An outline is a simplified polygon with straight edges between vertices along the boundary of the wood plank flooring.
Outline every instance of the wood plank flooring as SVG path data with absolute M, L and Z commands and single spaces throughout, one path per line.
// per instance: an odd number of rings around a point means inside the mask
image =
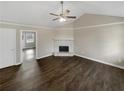
M 10 91 L 14 90 L 14 91 L 18 90 L 21 91 L 22 90 L 26 91 L 30 90 L 35 91 L 45 90 L 46 91 L 53 91 L 53 90 L 57 91 L 72 90 L 70 91 L 77 90 L 93 90 L 91 91 L 98 90 L 102 91 L 105 90 L 124 90 L 124 70 L 110 66 L 102 64 L 89 60 L 75 56 L 73 57 L 57 57 L 52 56 L 39 60 L 36 62 L 34 61 L 25 63 L 19 66 L 15 66 L 3 69 L 0 70 L 0 90 L 3 91 L 7 90 L 6 91 L 10 90 Z

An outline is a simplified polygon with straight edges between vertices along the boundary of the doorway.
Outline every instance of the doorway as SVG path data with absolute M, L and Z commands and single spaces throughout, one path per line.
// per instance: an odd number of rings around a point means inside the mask
M 37 33 L 34 31 L 30 31 L 25 30 L 21 31 L 21 62 L 24 62 L 22 63 L 27 62 L 31 62 L 36 60 L 36 56 L 37 52 L 36 54 L 37 46 L 37 39 L 36 41 L 37 37 Z

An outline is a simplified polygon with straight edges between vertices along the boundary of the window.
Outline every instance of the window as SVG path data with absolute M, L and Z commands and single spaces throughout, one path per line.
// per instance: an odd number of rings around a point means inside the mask
M 26 32 L 26 43 L 33 43 L 35 40 L 34 41 L 35 37 L 35 33 L 33 32 Z

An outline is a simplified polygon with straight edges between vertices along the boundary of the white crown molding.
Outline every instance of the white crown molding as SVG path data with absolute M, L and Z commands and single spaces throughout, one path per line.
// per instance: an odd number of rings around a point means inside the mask
M 108 26 L 117 25 L 124 24 L 124 22 L 116 22 L 112 23 L 104 24 L 97 25 L 87 26 L 77 27 L 73 28 L 77 30 L 84 29 L 92 28 L 101 27 Z
M 74 41 L 74 39 L 72 38 L 55 38 L 52 40 L 57 41 Z
M 104 24 L 96 25 L 87 26 L 77 27 L 59 27 L 61 28 L 57 27 L 54 28 L 50 27 L 36 26 L 32 25 L 20 24 L 11 22 L 1 21 L 0 19 L 0 24 L 12 25 L 19 26 L 29 27 L 37 29 L 43 29 L 52 30 L 50 29 L 55 30 L 75 30 L 73 29 L 78 30 L 83 29 L 94 28 L 107 26 L 118 25 L 124 24 L 124 22 L 117 22 Z
M 59 30 L 73 30 L 73 27 L 59 27 L 61 28 L 57 27 L 53 28 L 54 27 L 45 27 L 41 26 L 29 25 L 17 23 L 12 22 L 2 21 L 0 19 L 0 24 L 12 25 L 19 26 L 29 27 L 37 29 L 45 29 L 52 30 L 50 29 Z
M 37 29 L 49 29 L 47 30 L 52 29 L 54 28 L 46 27 L 38 26 L 30 25 L 22 24 L 10 22 L 2 21 L 0 19 L 0 24 L 12 25 L 19 26 L 29 27 Z
M 56 30 L 73 30 L 75 28 L 73 27 L 62 27 L 58 28 L 59 27 L 53 29 Z

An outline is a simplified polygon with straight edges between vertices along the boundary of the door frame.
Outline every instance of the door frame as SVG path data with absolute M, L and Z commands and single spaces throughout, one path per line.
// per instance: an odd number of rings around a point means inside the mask
M 22 33 L 25 32 L 34 32 L 35 34 L 35 47 L 36 51 L 35 55 L 35 59 L 37 59 L 37 54 L 38 56 L 37 52 L 38 54 L 37 50 L 38 51 L 37 39 L 38 41 L 37 35 L 37 31 L 35 30 L 20 30 L 20 62 L 23 63 L 23 58 L 22 53 L 23 55 L 22 48 L 23 50 L 22 45 Z

